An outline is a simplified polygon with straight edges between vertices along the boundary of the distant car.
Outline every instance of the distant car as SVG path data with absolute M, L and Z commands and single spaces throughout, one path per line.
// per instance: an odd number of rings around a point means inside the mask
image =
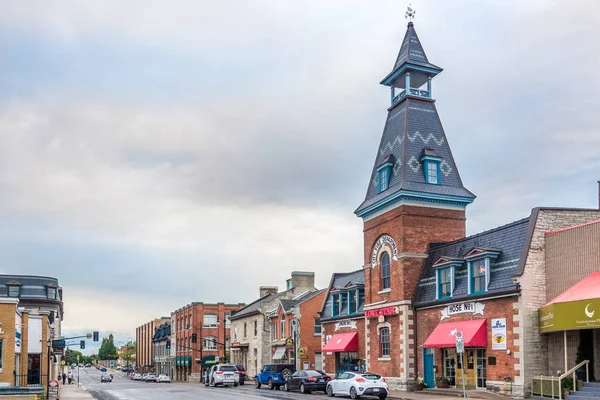
M 86 368 L 91 367 L 91 364 L 89 363 L 88 362 L 85 366 Z
M 101 383 L 108 382 L 112 382 L 112 376 L 111 378 L 110 374 L 104 373 L 101 376 Z
M 283 386 L 283 390 L 287 391 L 298 390 L 302 393 L 306 394 L 318 391 L 324 392 L 328 383 L 332 378 L 321 371 L 313 370 L 301 370 L 293 373 L 286 381 Z
M 142 374 L 136 373 L 135 373 L 132 378 L 134 380 L 143 380 L 143 378 Z
M 79 367 L 83 368 L 84 366 L 84 364 L 83 363 L 79 363 L 78 367 Z
M 347 372 L 343 372 L 337 377 L 327 383 L 326 392 L 328 396 L 332 397 L 338 394 L 345 395 L 349 395 L 352 399 L 356 399 L 362 396 L 375 396 L 382 400 L 386 398 L 388 394 L 388 387 L 384 378 L 377 374 L 368 372 L 363 373 Z
M 266 384 L 270 390 L 279 389 L 296 370 L 294 364 L 265 364 L 262 369 L 256 377 L 255 382 L 256 388 L 261 388 L 261 386 Z
M 171 380 L 169 376 L 164 374 L 160 374 L 157 379 L 157 383 L 171 383 Z
M 146 378 L 144 380 L 147 382 L 158 382 L 158 379 L 156 374 L 152 373 L 148 373 L 146 376 Z
M 102 372 L 106 372 L 107 370 L 107 368 L 103 366 L 101 367 L 100 368 L 101 373 Z
M 206 386 L 228 385 L 231 384 L 236 388 L 239 384 L 239 373 L 234 365 L 215 365 L 211 367 L 208 373 L 208 379 L 204 381 Z
M 239 364 L 234 364 L 239 373 L 239 383 L 240 385 L 244 385 L 245 381 L 247 378 L 247 374 L 243 365 Z

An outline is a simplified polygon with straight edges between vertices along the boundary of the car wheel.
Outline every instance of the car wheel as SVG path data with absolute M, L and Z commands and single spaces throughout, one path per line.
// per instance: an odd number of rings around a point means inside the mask
M 276 389 L 275 388 L 275 386 L 273 384 L 271 379 L 269 379 L 267 384 L 269 389 L 272 390 Z
M 352 399 L 356 399 L 360 398 L 360 395 L 357 394 L 356 388 L 352 387 L 350 389 L 350 396 Z
M 300 387 L 300 392 L 304 394 L 308 394 L 309 393 L 306 389 L 304 384 L 301 384 Z
M 282 378 L 283 377 L 287 382 L 287 379 L 291 376 L 292 372 L 290 369 L 286 368 L 281 371 Z
M 381 394 L 377 397 L 379 397 L 379 399 L 383 400 L 387 398 L 387 394 Z
M 255 386 L 258 390 L 259 389 L 261 388 L 261 384 L 259 380 L 257 379 L 259 378 L 256 378 L 255 382 Z
M 234 387 L 238 387 L 238 383 L 234 383 Z
M 328 385 L 326 388 L 326 392 L 329 397 L 334 397 L 335 395 L 333 389 L 331 385 Z
M 283 387 L 283 390 L 287 392 L 289 392 L 289 387 L 287 383 L 285 383 Z
M 241 381 L 240 382 L 239 384 L 241 385 L 244 385 L 245 381 L 243 380 Z

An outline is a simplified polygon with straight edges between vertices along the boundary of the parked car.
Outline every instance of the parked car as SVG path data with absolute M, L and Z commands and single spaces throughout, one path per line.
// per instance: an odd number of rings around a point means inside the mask
M 169 376 L 164 374 L 160 374 L 157 379 L 157 383 L 171 383 L 171 380 Z
M 243 365 L 239 364 L 234 364 L 239 373 L 239 383 L 240 385 L 244 385 L 245 381 L 247 378 L 247 374 Z
M 88 363 L 84 366 L 87 368 L 91 367 L 91 365 L 92 364 Z
M 101 372 L 107 372 L 107 368 L 103 366 L 101 366 L 100 369 Z
M 306 394 L 311 392 L 320 391 L 324 392 L 328 383 L 332 378 L 321 371 L 313 370 L 302 370 L 295 372 L 288 378 L 283 386 L 284 391 L 298 390 L 302 393 Z
M 213 365 L 208 372 L 208 379 L 205 380 L 205 385 L 208 386 L 227 385 L 231 384 L 236 388 L 239 384 L 239 373 L 234 365 Z
M 148 373 L 145 378 L 144 380 L 147 382 L 158 382 L 157 378 L 158 379 L 156 374 L 152 373 Z
M 270 390 L 279 389 L 296 370 L 294 364 L 265 364 L 262 369 L 256 377 L 255 384 L 256 388 L 261 388 L 261 386 L 266 384 Z
M 83 363 L 79 363 L 78 367 L 79 367 L 83 368 L 84 366 L 84 364 Z
M 134 380 L 143 380 L 143 378 L 142 374 L 136 373 L 135 373 L 132 378 Z
M 386 398 L 388 394 L 388 387 L 384 378 L 377 374 L 368 372 L 363 373 L 347 372 L 343 372 L 337 377 L 327 383 L 326 392 L 328 396 L 332 397 L 338 394 L 349 395 L 352 399 L 356 399 L 362 396 L 375 396 L 382 400 Z
M 103 373 L 101 376 L 101 383 L 108 382 L 112 382 L 112 377 L 107 373 Z

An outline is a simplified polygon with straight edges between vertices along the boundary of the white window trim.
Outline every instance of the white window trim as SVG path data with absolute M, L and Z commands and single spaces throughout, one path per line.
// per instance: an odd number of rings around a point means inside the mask
M 392 348 L 391 340 L 392 338 L 392 330 L 391 323 L 389 322 L 381 322 L 383 323 L 378 323 L 377 327 L 378 345 L 378 353 L 381 354 L 381 343 L 379 338 L 381 329 L 386 328 L 388 328 L 389 332 L 388 339 L 389 337 L 390 349 L 390 353 L 388 356 L 378 357 L 378 360 L 385 361 L 391 360 Z
M 214 328 L 218 327 L 218 316 L 215 314 L 205 314 L 203 317 L 203 327 L 206 328 Z M 214 324 L 209 320 L 207 324 L 207 317 L 214 317 Z

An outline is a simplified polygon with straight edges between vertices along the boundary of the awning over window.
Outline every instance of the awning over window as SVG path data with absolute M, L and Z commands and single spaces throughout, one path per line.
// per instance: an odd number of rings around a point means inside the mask
M 552 300 L 543 307 L 539 309 L 539 315 L 540 333 L 545 333 L 559 331 L 600 328 L 600 272 L 594 272 Z
M 273 356 L 273 359 L 276 360 L 281 360 L 286 354 L 286 350 L 288 349 L 284 346 L 278 346 Z
M 486 319 L 478 319 L 476 320 L 440 323 L 429 336 L 422 347 L 429 348 L 450 348 L 456 346 L 455 332 L 462 332 L 464 345 L 466 347 L 487 347 L 487 330 Z
M 352 332 L 346 333 L 334 334 L 325 345 L 322 349 L 323 352 L 349 352 L 358 351 L 358 332 Z

